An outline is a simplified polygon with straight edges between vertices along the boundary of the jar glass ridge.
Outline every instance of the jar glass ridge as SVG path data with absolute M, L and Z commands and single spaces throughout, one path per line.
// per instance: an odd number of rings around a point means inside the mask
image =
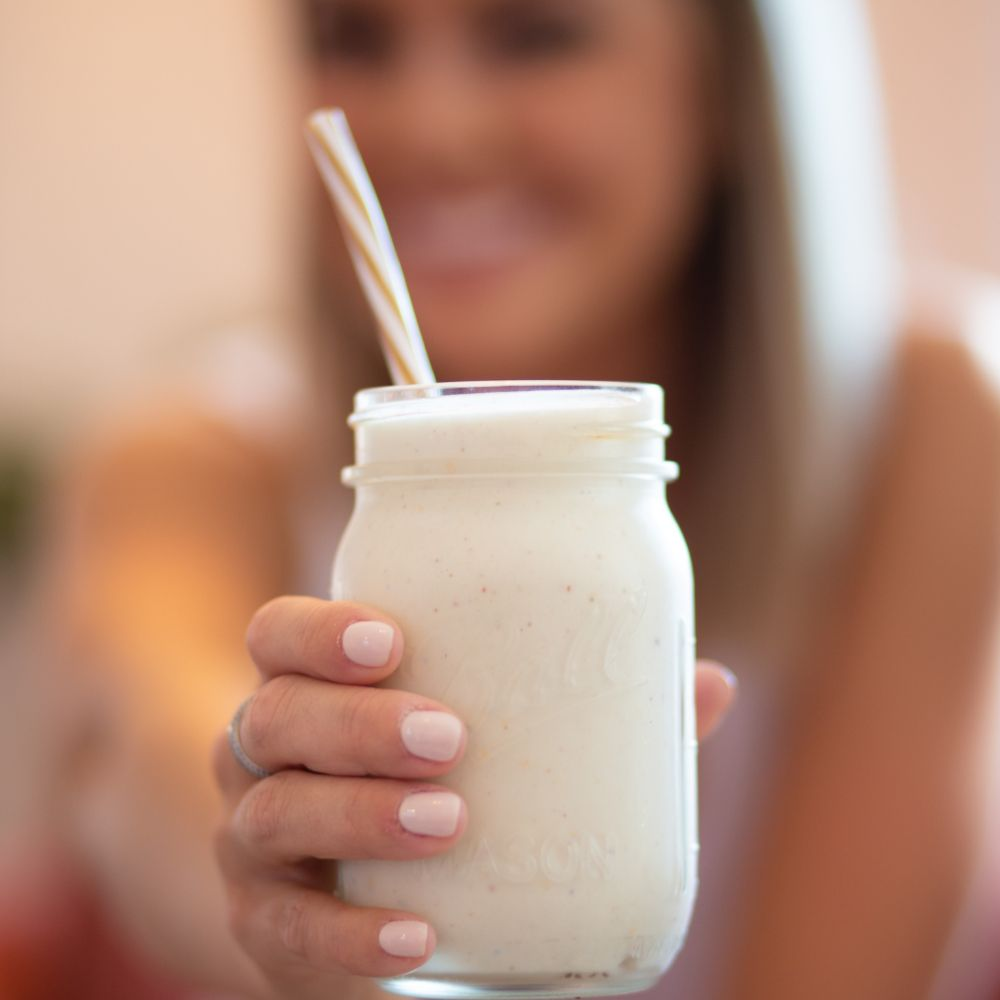
M 464 795 L 470 824 L 456 847 L 433 859 L 409 862 L 353 861 L 338 865 L 338 892 L 351 903 L 413 911 L 434 925 L 439 945 L 429 961 L 413 973 L 380 983 L 391 992 L 423 997 L 521 997 L 600 996 L 646 989 L 664 972 L 684 939 L 696 889 L 697 844 L 693 683 L 693 600 L 690 563 L 681 534 L 666 505 L 663 485 L 676 471 L 665 459 L 662 389 L 640 384 L 535 382 L 451 384 L 367 390 L 355 397 L 356 463 L 344 475 L 357 492 L 355 511 L 338 551 L 333 577 L 333 598 L 370 602 L 397 618 L 407 640 L 404 661 L 387 684 L 442 701 L 464 719 L 470 735 L 464 758 L 441 782 Z

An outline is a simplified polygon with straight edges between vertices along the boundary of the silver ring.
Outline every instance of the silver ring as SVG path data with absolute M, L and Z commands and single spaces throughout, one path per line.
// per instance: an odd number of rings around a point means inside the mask
M 240 704 L 230 722 L 227 731 L 229 745 L 235 758 L 246 771 L 258 779 L 263 779 L 271 776 L 273 772 L 266 770 L 254 762 L 245 751 L 240 741 L 239 734 L 240 724 L 245 710 L 252 699 L 253 694 Z

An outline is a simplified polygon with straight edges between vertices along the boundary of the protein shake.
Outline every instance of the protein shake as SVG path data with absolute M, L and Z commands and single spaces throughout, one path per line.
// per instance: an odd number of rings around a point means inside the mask
M 469 828 L 455 849 L 435 859 L 411 862 L 364 861 L 339 864 L 339 892 L 352 903 L 410 909 L 432 921 L 439 943 L 431 960 L 413 974 L 381 983 L 395 993 L 431 997 L 600 995 L 648 988 L 667 967 L 683 941 L 695 896 L 697 843 L 693 685 L 693 605 L 690 563 L 683 538 L 665 502 L 664 485 L 674 468 L 665 461 L 661 390 L 656 386 L 589 383 L 484 383 L 368 390 L 355 400 L 357 463 L 344 476 L 357 490 L 356 508 L 333 567 L 333 599 L 368 601 L 392 614 L 407 635 L 407 654 L 390 685 L 439 699 L 461 715 L 470 730 L 466 757 L 444 782 L 460 792 L 468 804 Z

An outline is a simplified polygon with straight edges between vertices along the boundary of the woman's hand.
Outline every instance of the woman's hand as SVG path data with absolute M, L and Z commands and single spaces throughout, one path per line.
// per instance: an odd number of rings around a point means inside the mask
M 363 996 L 368 986 L 361 977 L 393 977 L 420 967 L 435 949 L 434 931 L 421 915 L 398 910 L 351 907 L 333 896 L 330 872 L 320 859 L 428 859 L 453 847 L 466 825 L 466 809 L 459 796 L 434 781 L 451 770 L 465 752 L 465 726 L 445 705 L 415 694 L 371 687 L 391 675 L 400 662 L 404 640 L 397 626 L 381 612 L 361 605 L 291 597 L 274 600 L 256 613 L 248 632 L 248 647 L 263 680 L 244 710 L 237 735 L 248 757 L 272 775 L 257 781 L 235 760 L 225 738 L 218 740 L 215 753 L 216 777 L 226 801 L 228 820 L 218 836 L 218 854 L 230 899 L 231 925 L 235 936 L 281 996 L 298 998 Z M 699 664 L 697 683 L 699 735 L 705 737 L 732 701 L 732 676 L 717 666 Z

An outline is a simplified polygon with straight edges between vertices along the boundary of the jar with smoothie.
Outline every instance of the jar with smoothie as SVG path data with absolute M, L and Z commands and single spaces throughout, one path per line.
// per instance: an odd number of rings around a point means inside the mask
M 465 720 L 470 735 L 466 756 L 444 781 L 468 803 L 468 830 L 452 851 L 428 861 L 349 861 L 338 866 L 338 893 L 356 905 L 409 909 L 433 922 L 439 943 L 432 959 L 413 973 L 380 983 L 388 991 L 416 997 L 559 997 L 627 993 L 650 987 L 671 963 L 686 934 L 697 886 L 693 596 L 688 550 L 666 503 L 664 486 L 677 470 L 665 457 L 662 389 L 644 384 L 520 382 L 408 386 L 361 391 L 355 402 L 356 464 L 343 474 L 356 491 L 356 507 L 335 559 L 332 597 L 377 605 L 396 618 L 407 637 L 407 652 L 389 684 L 443 701 Z

